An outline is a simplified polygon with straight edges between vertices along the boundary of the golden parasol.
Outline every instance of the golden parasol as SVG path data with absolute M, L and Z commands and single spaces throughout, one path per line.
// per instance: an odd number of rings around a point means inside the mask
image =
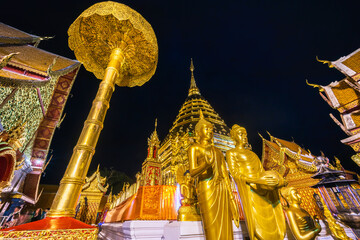
M 82 62 L 86 69 L 94 73 L 96 77 L 102 80 L 93 104 L 66 170 L 48 216 L 53 217 L 73 217 L 75 212 L 75 206 L 87 173 L 103 124 L 110 99 L 115 88 L 115 83 L 120 86 L 140 86 L 150 79 L 156 68 L 158 57 L 157 41 L 150 24 L 137 12 L 122 4 L 110 1 L 95 4 L 83 12 L 68 29 L 70 47 L 75 53 L 77 59 Z

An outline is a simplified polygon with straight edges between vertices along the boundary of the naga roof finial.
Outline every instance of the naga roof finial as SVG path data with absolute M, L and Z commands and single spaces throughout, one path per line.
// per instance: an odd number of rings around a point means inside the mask
M 316 59 L 319 63 L 320 62 L 324 64 L 328 64 L 329 69 L 330 68 L 334 68 L 334 66 L 331 61 L 325 60 L 320 60 L 316 55 Z
M 306 83 L 308 86 L 312 86 L 314 88 L 318 88 L 319 90 L 319 92 L 323 92 L 324 90 L 324 89 L 321 85 L 315 84 L 313 84 L 309 83 L 307 79 L 306 78 Z

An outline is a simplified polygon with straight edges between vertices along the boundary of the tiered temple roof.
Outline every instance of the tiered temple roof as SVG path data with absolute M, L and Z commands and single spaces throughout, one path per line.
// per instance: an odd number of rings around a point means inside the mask
M 283 176 L 290 186 L 297 188 L 298 192 L 302 197 L 302 207 L 312 215 L 320 215 L 319 210 L 313 198 L 313 194 L 318 192 L 310 186 L 317 184 L 318 180 L 311 177 L 317 170 L 313 163 L 315 156 L 299 146 L 299 145 L 292 141 L 288 141 L 271 136 L 269 141 L 262 137 L 263 143 L 263 147 L 262 162 L 265 170 L 274 170 Z
M 30 159 L 32 171 L 27 177 L 23 189 L 23 193 L 32 201 L 36 201 L 38 193 L 38 185 L 41 174 L 44 168 L 51 140 L 53 136 L 54 132 L 60 121 L 64 107 L 78 71 L 81 65 L 78 61 L 69 59 L 43 50 L 37 47 L 41 40 L 47 39 L 26 33 L 1 23 L 0 24 L 0 110 L 1 122 L 5 130 L 9 130 L 20 122 L 25 123 L 25 142 L 20 150 Z
M 333 108 L 339 111 L 342 122 L 338 121 L 331 113 L 330 116 L 335 122 L 349 137 L 345 138 L 341 142 L 350 146 L 357 152 L 360 152 L 360 82 L 359 84 L 360 76 L 360 48 L 350 54 L 335 61 L 326 61 L 318 60 L 328 64 L 330 68 L 334 67 L 345 75 L 345 78 L 339 81 L 333 82 L 326 86 L 312 85 L 319 88 L 319 92 L 323 99 Z M 353 157 L 353 159 L 359 166 L 360 162 L 360 157 Z

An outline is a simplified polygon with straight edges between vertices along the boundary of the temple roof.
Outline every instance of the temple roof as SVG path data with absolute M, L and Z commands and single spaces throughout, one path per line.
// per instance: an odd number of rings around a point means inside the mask
M 349 130 L 356 128 L 358 128 L 360 125 L 360 110 L 356 110 L 356 111 L 351 112 L 343 115 L 342 118 L 346 128 Z
M 326 86 L 322 87 L 324 90 L 327 97 L 331 103 L 332 107 L 338 109 L 341 113 L 349 110 L 359 105 L 360 94 L 358 90 L 355 89 L 348 84 L 349 80 L 345 78 L 344 80 L 333 82 Z
M 27 122 L 26 133 L 26 143 L 32 138 L 41 121 L 44 116 L 41 107 L 46 112 L 51 104 L 52 97 L 56 87 L 57 80 L 61 77 L 75 71 L 81 66 L 78 61 L 69 59 L 46 51 L 29 44 L 33 43 L 32 39 L 40 42 L 40 37 L 26 33 L 1 23 L 0 24 L 0 59 L 7 58 L 6 63 L 0 67 L 0 114 L 2 123 L 8 131 L 14 124 L 20 120 Z M 67 96 L 71 87 L 71 82 L 76 75 L 72 74 L 68 76 L 68 82 L 57 88 L 62 91 L 61 95 Z M 58 121 L 61 115 L 62 108 L 58 108 L 59 113 L 57 117 L 52 114 L 52 120 Z M 22 39 L 22 42 L 12 42 L 8 39 Z M 57 106 L 60 99 L 59 93 L 54 97 L 57 97 Z M 39 94 L 36 94 L 35 86 L 39 89 Z M 39 96 L 41 96 L 42 105 L 40 102 Z M 23 88 L 33 88 L 29 90 Z M 12 94 L 15 89 L 16 93 Z
M 41 37 L 24 32 L 0 22 L 0 44 L 33 44 L 38 43 L 42 39 Z
M 66 102 L 78 71 L 81 65 L 78 61 L 69 59 L 37 48 L 37 44 L 44 38 L 29 34 L 0 23 L 0 114 L 1 122 L 5 130 L 8 131 L 17 124 L 26 122 L 25 133 L 26 139 L 24 144 L 20 150 L 30 159 L 32 169 L 31 176 L 24 186 L 23 193 L 33 199 L 37 199 L 38 189 L 38 185 L 45 163 L 52 138 L 55 130 L 59 125 Z
M 301 152 L 301 154 L 304 155 L 309 155 L 309 152 L 302 148 L 296 143 L 293 141 L 289 141 L 278 138 L 274 138 L 276 137 L 273 138 L 283 147 L 285 147 L 294 152 L 298 152 L 300 148 Z
M 71 60 L 35 47 L 31 45 L 8 45 L 0 47 L 0 59 L 14 53 L 18 53 L 11 57 L 10 61 L 6 65 L 6 66 L 0 69 L 0 85 L 11 86 L 40 86 L 46 84 L 50 78 L 52 76 L 56 77 L 65 75 L 81 65 L 79 61 Z
M 281 147 L 282 148 L 284 149 L 286 154 L 295 159 L 299 157 L 299 161 L 300 160 L 304 161 L 310 164 L 314 161 L 315 156 L 314 156 L 308 151 L 301 147 L 296 143 L 293 141 L 289 141 L 274 137 L 270 135 L 270 141 L 262 137 L 263 140 L 265 144 L 269 146 L 272 150 L 277 152 L 281 151 Z
M 350 77 L 357 81 L 358 80 L 360 79 L 360 48 L 350 54 L 339 59 L 335 61 L 332 61 L 331 64 L 345 75 Z
M 109 186 L 107 183 L 105 187 L 106 180 L 106 177 L 101 177 L 99 169 L 99 164 L 97 168 L 97 169 L 90 177 L 86 177 L 85 182 L 85 183 L 82 188 L 82 192 L 86 191 L 87 192 L 99 192 L 106 193 L 107 190 Z
M 194 71 L 194 67 L 191 59 L 191 64 L 190 68 L 191 72 L 191 78 L 189 91 L 188 96 L 185 101 L 180 110 L 166 138 L 170 137 L 175 137 L 178 133 L 181 135 L 184 133 L 194 133 L 195 126 L 200 119 L 200 110 L 202 111 L 205 119 L 210 122 L 214 125 L 214 133 L 225 135 L 229 135 L 229 129 L 222 118 L 219 115 L 212 107 L 205 98 L 201 95 L 199 90 L 196 84 L 193 71 Z

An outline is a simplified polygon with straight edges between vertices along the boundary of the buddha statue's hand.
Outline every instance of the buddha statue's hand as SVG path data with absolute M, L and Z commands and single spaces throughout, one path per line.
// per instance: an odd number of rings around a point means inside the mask
M 275 177 L 271 176 L 264 176 L 263 178 L 265 182 L 265 185 L 272 187 L 275 187 L 279 185 L 279 179 Z

